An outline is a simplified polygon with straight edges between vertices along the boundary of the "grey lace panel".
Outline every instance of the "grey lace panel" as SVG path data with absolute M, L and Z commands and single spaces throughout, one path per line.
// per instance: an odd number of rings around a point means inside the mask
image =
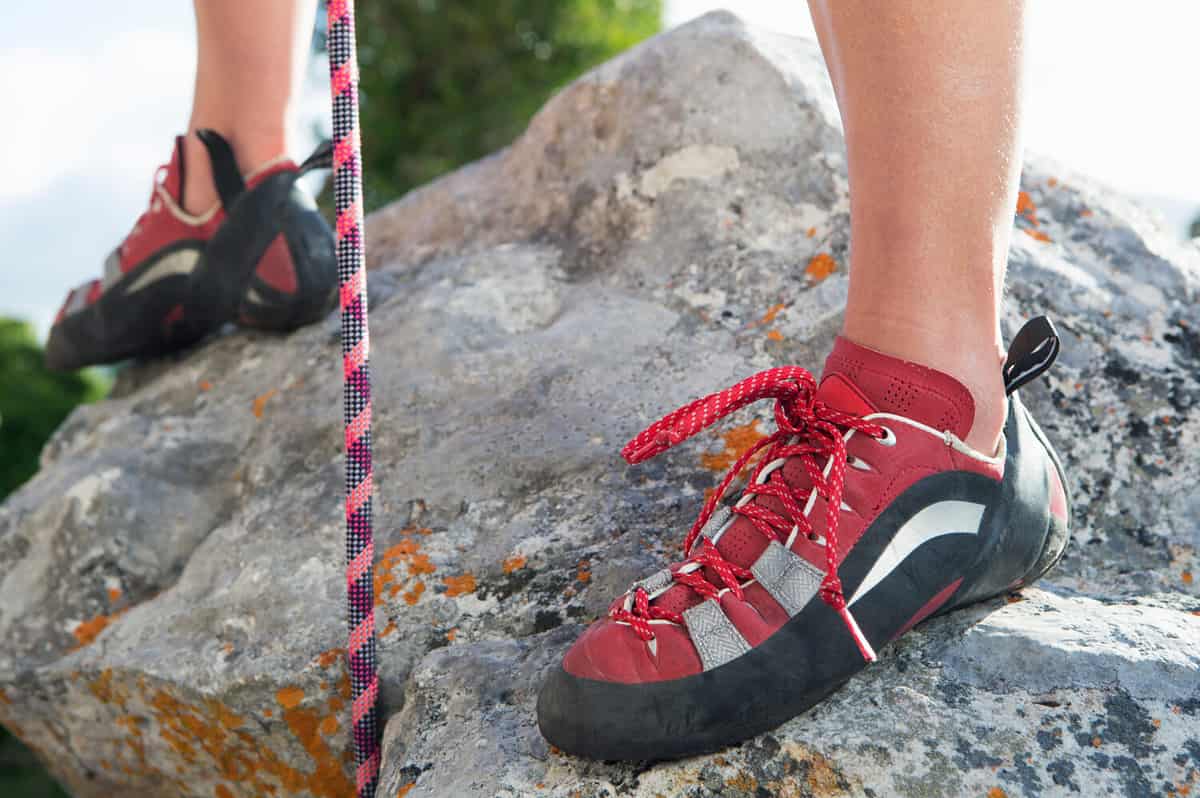
M 716 601 L 708 599 L 695 606 L 685 610 L 682 614 L 690 636 L 699 654 L 705 671 L 710 670 L 726 663 L 750 650 L 750 646 L 733 624 Z
M 672 582 L 671 570 L 667 569 L 662 569 L 647 577 L 634 583 L 629 592 L 631 593 L 639 587 L 645 590 L 647 593 L 652 595 L 658 591 L 669 586 Z
M 801 611 L 819 590 L 823 574 L 808 562 L 773 539 L 767 548 L 750 569 L 758 583 L 792 616 Z

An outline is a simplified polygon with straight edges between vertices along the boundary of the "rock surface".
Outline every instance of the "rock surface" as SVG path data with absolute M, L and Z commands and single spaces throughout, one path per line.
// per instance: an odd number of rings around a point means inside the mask
M 781 361 L 818 368 L 838 326 L 847 289 L 848 201 L 837 113 L 814 45 L 746 29 L 729 14 L 715 14 L 650 41 L 563 90 L 512 147 L 412 194 L 371 217 L 378 527 L 376 580 L 386 718 L 382 796 L 892 796 L 1181 795 L 1200 786 L 1200 587 L 1193 579 L 1200 533 L 1200 410 L 1200 251 L 1171 243 L 1141 210 L 1036 158 L 1027 165 L 1012 251 L 1006 329 L 1043 310 L 1057 319 L 1065 339 L 1059 367 L 1025 395 L 1066 461 L 1076 505 L 1075 546 L 1040 588 L 923 625 L 816 710 L 736 749 L 679 763 L 635 766 L 582 762 L 551 751 L 537 734 L 532 707 L 540 676 L 617 592 L 667 559 L 739 444 L 768 427 L 765 405 L 725 430 L 631 470 L 616 452 L 643 425 L 690 399 Z M 343 650 L 340 391 L 334 321 L 283 338 L 236 332 L 179 358 L 125 370 L 110 400 L 77 410 L 46 448 L 41 472 L 0 509 L 0 721 L 32 746 L 75 796 L 352 795 Z

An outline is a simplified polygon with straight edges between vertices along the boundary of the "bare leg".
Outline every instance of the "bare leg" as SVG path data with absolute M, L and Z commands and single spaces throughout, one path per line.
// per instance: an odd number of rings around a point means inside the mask
M 958 379 L 971 391 L 976 403 L 975 424 L 966 442 L 983 452 L 995 450 L 1007 408 L 1001 378 L 1002 348 L 999 327 L 999 307 L 1020 167 L 1020 73 L 1023 45 L 1023 0 L 965 3 L 955 0 L 808 0 L 836 92 L 846 134 L 851 201 L 852 266 L 844 335 L 856 343 L 943 371 Z
M 189 134 L 200 128 L 212 128 L 229 140 L 244 173 L 288 151 L 288 135 L 292 119 L 291 103 L 298 90 L 307 59 L 315 16 L 315 0 L 194 0 L 198 40 L 197 74 Z M 189 213 L 200 214 L 217 203 L 207 155 L 195 136 L 189 135 L 185 147 L 184 207 Z

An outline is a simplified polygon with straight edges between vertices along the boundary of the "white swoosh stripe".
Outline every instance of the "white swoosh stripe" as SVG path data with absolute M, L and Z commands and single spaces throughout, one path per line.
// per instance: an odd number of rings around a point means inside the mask
M 948 500 L 931 505 L 923 509 L 901 527 L 870 570 L 847 604 L 852 605 L 882 581 L 917 549 L 931 540 L 945 535 L 962 534 L 977 535 L 985 506 L 977 503 L 954 500 Z
M 172 253 L 164 257 L 144 272 L 125 290 L 125 294 L 131 294 L 165 277 L 176 275 L 191 275 L 200 256 L 199 251 L 194 249 L 184 249 Z

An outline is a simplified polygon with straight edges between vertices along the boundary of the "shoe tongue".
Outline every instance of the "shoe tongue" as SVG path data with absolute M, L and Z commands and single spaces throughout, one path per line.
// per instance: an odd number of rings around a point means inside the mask
M 974 421 L 974 402 L 968 390 L 955 379 L 940 371 L 859 345 L 839 336 L 826 362 L 823 379 L 817 395 L 828 404 L 844 411 L 860 414 L 879 412 L 903 416 L 938 430 L 948 430 L 960 438 L 966 438 Z
M 826 375 L 822 380 L 818 388 L 816 398 L 828 406 L 848 414 L 860 416 L 866 415 L 879 411 L 853 383 L 842 374 L 835 373 Z
M 166 167 L 166 172 L 161 183 L 162 186 L 173 199 L 182 207 L 184 203 L 183 191 L 185 166 L 184 157 L 184 140 L 183 136 L 176 136 L 171 159 Z

